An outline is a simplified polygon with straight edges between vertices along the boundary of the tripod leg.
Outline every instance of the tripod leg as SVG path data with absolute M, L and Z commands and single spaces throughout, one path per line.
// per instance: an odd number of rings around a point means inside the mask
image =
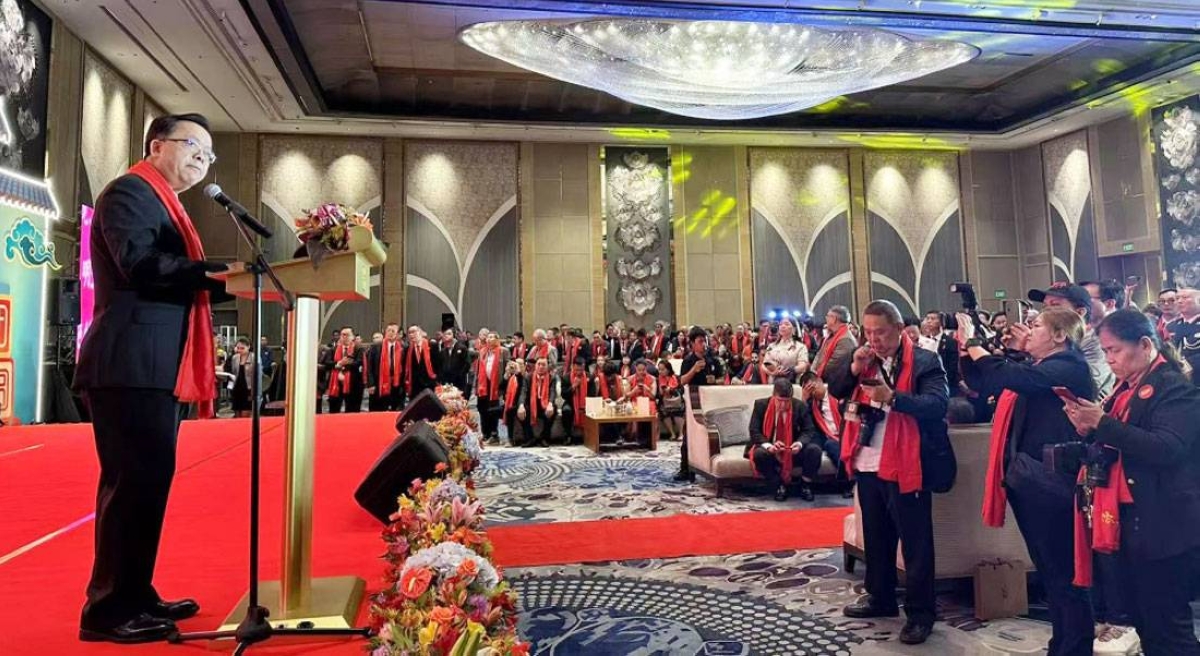
M 247 650 L 251 643 L 247 642 L 240 642 L 237 647 L 233 653 L 233 656 L 241 656 Z

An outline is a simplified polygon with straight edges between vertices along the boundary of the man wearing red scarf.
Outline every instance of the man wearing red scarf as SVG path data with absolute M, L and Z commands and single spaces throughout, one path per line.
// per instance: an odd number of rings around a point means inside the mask
M 561 410 L 561 417 L 566 443 L 571 444 L 574 439 L 576 431 L 582 436 L 584 417 L 588 392 L 589 380 L 584 358 L 580 356 L 572 362 L 569 370 L 560 374 L 558 384 L 563 400 L 563 406 Z
M 360 412 L 364 388 L 362 378 L 362 360 L 361 353 L 354 343 L 354 333 L 351 327 L 342 327 L 338 342 L 323 355 L 322 365 L 330 374 L 326 392 L 329 404 L 329 413 L 334 414 L 344 411 L 349 413 Z
M 363 375 L 368 397 L 368 406 L 370 411 L 398 411 L 403 408 L 405 399 L 404 346 L 400 338 L 400 329 L 397 323 L 389 323 L 386 327 L 383 341 L 369 348 L 363 362 Z
M 200 609 L 194 600 L 162 601 L 152 583 L 168 495 L 175 470 L 178 429 L 191 404 L 197 405 L 200 418 L 212 417 L 216 389 L 211 304 L 229 299 L 222 284 L 206 276 L 227 266 L 207 261 L 197 231 L 177 195 L 202 181 L 215 157 L 206 119 L 196 113 L 158 117 L 147 129 L 144 159 L 110 184 L 98 197 L 92 230 L 93 270 L 96 290 L 95 319 L 82 344 L 74 381 L 90 410 L 100 469 L 99 490 L 95 521 L 95 559 L 81 620 L 80 637 L 84 641 L 143 642 L 162 640 L 176 630 L 174 621 L 191 617 Z
M 528 377 L 528 382 L 519 404 L 518 418 L 526 428 L 526 439 L 520 446 L 525 447 L 536 446 L 549 446 L 549 440 L 553 422 L 557 411 L 555 400 L 559 392 L 546 358 L 538 358 L 533 371 Z
M 656 362 L 661 358 L 667 346 L 669 339 L 664 333 L 664 326 L 662 322 L 656 322 L 654 332 L 647 337 L 644 347 L 643 357 Z
M 822 452 L 820 446 L 815 443 L 816 433 L 811 414 L 805 404 L 793 396 L 793 384 L 785 378 L 777 378 L 772 397 L 755 401 L 749 427 L 751 443 L 747 445 L 744 456 L 749 459 L 756 474 L 766 479 L 775 490 L 775 500 L 786 501 L 794 463 L 800 463 L 804 477 L 799 495 L 808 502 L 815 498 L 808 484 L 815 478 L 820 467 Z
M 410 400 L 425 390 L 431 390 L 439 384 L 432 347 L 424 331 L 418 325 L 411 325 L 408 330 L 409 344 L 405 352 L 404 368 L 405 372 L 405 391 Z
M 844 306 L 832 306 L 825 315 L 825 328 L 827 335 L 814 359 L 813 371 L 821 380 L 828 381 L 834 372 L 842 372 L 849 367 L 857 342 L 850 328 L 850 310 Z
M 844 609 L 844 616 L 855 618 L 892 617 L 898 614 L 896 591 L 896 542 L 901 541 L 906 569 L 906 624 L 899 637 L 904 644 L 921 644 L 929 637 L 936 616 L 934 596 L 934 552 L 930 493 L 950 490 L 956 473 L 956 464 L 944 421 L 949 399 L 945 373 L 938 355 L 915 347 L 903 332 L 904 322 L 899 310 L 889 301 L 875 300 L 864 309 L 862 325 L 868 344 L 855 351 L 847 376 L 834 378 L 828 389 L 835 397 L 848 399 L 842 438 L 842 460 L 857 481 L 866 556 L 865 587 L 870 596 Z
M 534 362 L 538 359 L 543 358 L 547 360 L 548 367 L 553 368 L 558 360 L 559 352 L 547 338 L 546 331 L 542 329 L 536 329 L 533 334 L 534 342 L 530 348 L 525 360 L 529 362 Z
M 486 440 L 492 443 L 498 442 L 498 425 L 500 417 L 503 394 L 502 384 L 503 374 L 506 370 L 509 359 L 508 351 L 502 347 L 498 333 L 489 333 L 486 341 L 478 355 L 475 365 L 475 391 L 480 417 L 481 429 Z
M 511 358 L 524 360 L 527 357 L 529 346 L 525 341 L 525 337 L 523 332 L 518 331 L 513 333 L 513 337 L 511 346 L 509 350 Z

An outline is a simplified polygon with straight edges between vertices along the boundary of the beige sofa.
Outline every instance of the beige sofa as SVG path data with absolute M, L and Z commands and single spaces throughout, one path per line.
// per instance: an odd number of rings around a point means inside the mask
M 1010 510 L 1004 527 L 998 529 L 985 527 L 981 518 L 982 496 L 988 459 L 991 426 L 987 425 L 951 426 L 949 435 L 959 464 L 955 486 L 948 493 L 934 495 L 932 508 L 935 549 L 935 578 L 943 579 L 972 577 L 979 562 L 1001 560 L 1021 562 L 1029 571 L 1034 568 Z M 845 570 L 853 572 L 856 561 L 864 559 L 861 516 L 856 493 L 854 513 L 846 517 L 844 527 Z M 898 567 L 903 574 L 904 568 L 902 555 L 897 557 Z
M 749 460 L 744 456 L 745 445 L 735 445 L 720 449 L 716 431 L 705 424 L 703 417 L 704 411 L 744 405 L 752 408 L 755 400 L 770 397 L 773 388 L 769 385 L 730 385 L 726 386 L 701 386 L 685 395 L 686 438 L 688 445 L 688 459 L 692 469 L 713 480 L 716 485 L 718 496 L 722 495 L 724 485 L 734 482 L 751 482 L 756 480 Z M 837 468 L 825 455 L 820 472 L 822 476 L 834 476 Z M 800 472 L 799 468 L 794 468 L 793 479 L 798 479 Z

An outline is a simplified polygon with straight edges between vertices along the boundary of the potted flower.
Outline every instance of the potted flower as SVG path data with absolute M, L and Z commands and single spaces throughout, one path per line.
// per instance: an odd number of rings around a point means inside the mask
M 302 248 L 298 253 L 306 253 L 316 269 L 322 260 L 328 254 L 342 252 L 361 252 L 372 266 L 378 266 L 386 260 L 386 252 L 382 244 L 375 239 L 370 218 L 348 207 L 337 203 L 326 203 L 306 212 L 305 216 L 295 221 L 297 238 L 302 242 Z

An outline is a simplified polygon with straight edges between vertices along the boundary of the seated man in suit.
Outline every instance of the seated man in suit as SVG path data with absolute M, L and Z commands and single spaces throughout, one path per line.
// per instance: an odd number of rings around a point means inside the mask
M 776 488 L 775 499 L 781 502 L 787 498 L 793 464 L 799 462 L 802 469 L 801 499 L 812 501 L 814 496 L 809 484 L 816 476 L 821 464 L 822 449 L 816 438 L 817 434 L 810 411 L 804 403 L 793 396 L 793 384 L 785 378 L 776 378 L 772 397 L 755 401 L 749 428 L 751 442 L 746 449 L 745 456 L 750 459 L 756 474 L 765 478 Z

